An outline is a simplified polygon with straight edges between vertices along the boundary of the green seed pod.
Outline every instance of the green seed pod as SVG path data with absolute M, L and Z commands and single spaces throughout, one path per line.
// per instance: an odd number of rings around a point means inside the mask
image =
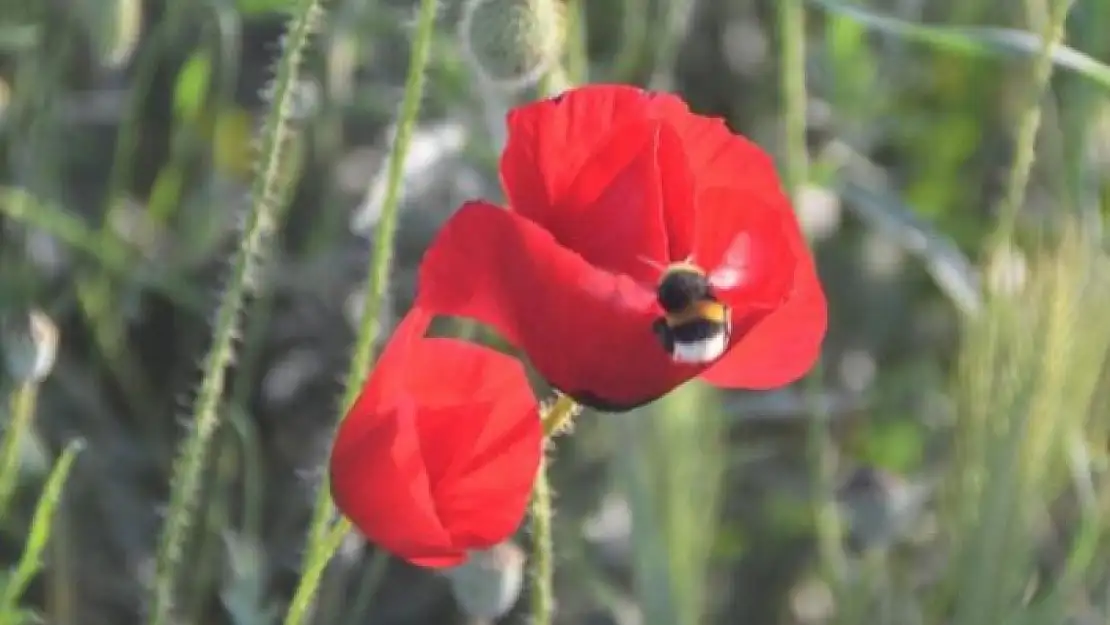
M 508 612 L 518 600 L 522 587 L 525 556 L 522 550 L 512 542 L 506 541 L 487 550 L 471 552 L 466 563 L 445 571 L 444 575 L 449 579 L 452 592 L 460 608 L 474 618 L 491 620 L 499 618 Z
M 46 314 L 37 309 L 30 312 L 13 312 L 0 319 L 0 348 L 3 352 L 5 364 L 10 375 L 21 383 L 39 383 L 47 377 L 54 366 L 59 338 L 58 329 Z
M 564 45 L 566 25 L 566 10 L 561 0 L 467 0 L 458 33 L 463 51 L 473 67 L 488 81 L 508 89 L 523 89 L 535 84 L 558 61 Z

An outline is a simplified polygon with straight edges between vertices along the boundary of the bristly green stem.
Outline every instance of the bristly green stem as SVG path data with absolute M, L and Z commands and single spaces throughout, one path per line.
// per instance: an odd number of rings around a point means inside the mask
M 157 556 L 153 602 L 149 622 L 155 625 L 165 625 L 170 622 L 174 598 L 178 585 L 185 540 L 193 520 L 209 446 L 219 423 L 218 409 L 224 392 L 225 371 L 233 357 L 233 340 L 238 331 L 240 313 L 253 276 L 257 273 L 271 232 L 280 217 L 287 196 L 280 166 L 293 115 L 293 98 L 303 53 L 314 30 L 323 19 L 321 0 L 300 0 L 289 24 L 282 55 L 276 67 L 272 103 L 263 128 L 257 174 L 252 189 L 251 205 L 227 286 L 216 311 L 212 344 L 204 362 L 202 382 L 194 405 L 192 426 L 175 461 L 169 508 Z
M 531 511 L 533 540 L 531 570 L 533 581 L 531 600 L 532 625 L 552 625 L 554 609 L 554 590 L 553 585 L 554 563 L 552 531 L 552 494 L 547 473 L 546 455 L 541 461 L 534 484 Z M 579 411 L 579 406 L 568 396 L 560 394 L 541 417 L 546 442 L 563 431 Z
M 421 0 L 411 50 L 411 57 L 400 114 L 389 160 L 386 193 L 377 227 L 374 250 L 369 263 L 362 316 L 346 380 L 340 415 L 340 420 L 357 397 L 373 361 L 373 348 L 381 333 L 380 318 L 389 282 L 398 216 L 403 167 L 419 115 L 438 6 L 437 0 Z M 326 566 L 351 528 L 350 522 L 344 518 L 334 525 L 330 524 L 333 507 L 325 475 L 317 496 L 310 528 L 303 572 L 284 620 L 285 625 L 298 625 L 304 621 Z
M 1030 87 L 1030 101 L 1020 120 L 1015 141 L 1015 157 L 1009 172 L 1004 199 L 999 209 L 998 222 L 990 244 L 987 249 L 989 253 L 1006 244 L 1014 234 L 1018 213 L 1024 203 L 1027 185 L 1035 158 L 1036 137 L 1041 123 L 1041 107 L 1040 103 L 1053 71 L 1052 50 L 1064 41 L 1066 19 L 1073 0 L 1055 0 L 1042 34 L 1042 49 L 1034 61 L 1032 83 Z
M 531 600 L 532 625 L 551 625 L 553 621 L 554 605 L 552 515 L 552 496 L 547 474 L 547 462 L 545 457 L 541 462 L 534 485 L 531 513 L 532 517 L 532 560 L 530 568 L 533 581 Z

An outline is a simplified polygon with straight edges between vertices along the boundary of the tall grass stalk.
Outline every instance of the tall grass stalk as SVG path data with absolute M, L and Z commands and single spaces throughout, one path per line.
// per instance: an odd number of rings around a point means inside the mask
M 783 0 L 779 4 L 780 68 L 784 118 L 784 154 L 782 176 L 787 191 L 796 205 L 800 198 L 800 191 L 809 179 L 809 158 L 806 140 L 807 89 L 806 84 L 806 11 L 803 0 Z M 829 452 L 832 445 L 827 412 L 816 404 L 820 393 L 823 366 L 819 361 L 805 382 L 811 410 L 811 421 L 808 440 L 814 487 L 814 518 L 821 563 L 826 581 L 838 589 L 846 568 L 841 541 L 842 530 L 838 511 L 831 496 L 835 469 L 834 459 Z
M 969 322 L 966 342 L 958 365 L 956 451 L 945 482 L 943 519 L 954 542 L 938 611 L 950 615 L 954 625 L 1000 622 L 1048 605 L 1031 599 L 1028 588 L 1036 577 L 1050 506 L 1090 484 L 1090 466 L 1076 460 L 1075 443 L 1106 436 L 1106 419 L 1094 405 L 1110 343 L 1110 321 L 1105 312 L 1110 303 L 1110 261 L 1073 222 L 1068 223 L 1062 238 L 1034 256 L 1027 283 L 1018 295 L 992 297 L 982 316 Z M 1041 581 L 1036 595 L 1052 597 L 1060 583 L 1072 590 L 1091 560 L 1078 550 L 1093 539 L 1081 530 L 1073 543 L 1063 545 L 1067 562 L 1061 578 Z M 1042 611 L 1037 622 L 1064 622 L 1066 603 L 1053 602 L 1053 615 Z M 1105 528 L 1095 530 L 1104 539 Z
M 1050 9 L 1041 34 L 1043 47 L 1034 62 L 1032 80 L 1029 90 L 1029 103 L 1020 120 L 1015 140 L 1015 156 L 1007 178 L 1006 192 L 998 213 L 998 220 L 987 252 L 992 253 L 1009 242 L 1014 233 L 1018 216 L 1025 199 L 1026 189 L 1034 161 L 1036 140 L 1042 117 L 1041 101 L 1053 72 L 1053 52 L 1056 47 L 1064 43 L 1066 19 L 1073 0 L 1049 0 Z M 1043 9 L 1039 11 L 1031 6 L 1027 12 L 1032 19 L 1038 14 L 1047 13 Z M 1044 4 L 1036 0 L 1028 0 L 1033 4 Z
M 370 370 L 374 356 L 373 348 L 381 334 L 380 319 L 388 289 L 398 218 L 400 194 L 405 161 L 420 111 L 438 7 L 438 0 L 421 0 L 410 52 L 410 61 L 400 113 L 388 163 L 387 185 L 380 218 L 377 225 L 374 250 L 369 262 L 362 315 L 341 401 L 341 420 L 355 400 Z M 327 564 L 352 526 L 345 517 L 332 525 L 333 505 L 325 475 L 317 496 L 309 532 L 304 567 L 284 621 L 285 625 L 296 625 L 304 622 Z M 374 567 L 381 567 L 385 557 L 384 553 L 376 556 Z
M 283 180 L 281 164 L 293 116 L 293 99 L 302 57 L 311 35 L 323 20 L 322 0 L 301 0 L 297 5 L 285 37 L 282 55 L 276 67 L 271 107 L 263 127 L 257 175 L 252 187 L 251 204 L 227 286 L 217 308 L 211 348 L 204 361 L 202 382 L 193 408 L 191 428 L 175 461 L 169 508 L 157 555 L 153 602 L 149 620 L 153 625 L 165 625 L 171 621 L 174 597 L 178 587 L 185 541 L 193 521 L 210 444 L 219 424 L 219 410 L 225 384 L 225 372 L 233 357 L 233 341 L 238 332 L 241 310 L 249 288 L 263 258 L 269 235 L 280 219 L 287 181 Z

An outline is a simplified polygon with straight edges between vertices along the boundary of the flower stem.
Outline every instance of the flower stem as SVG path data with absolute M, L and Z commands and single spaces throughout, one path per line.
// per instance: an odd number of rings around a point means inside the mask
M 532 625 L 551 625 L 554 605 L 553 574 L 552 504 L 552 494 L 547 474 L 548 459 L 544 456 L 541 460 L 534 485 L 532 504 L 533 557 L 531 567 L 534 585 L 531 595 Z M 560 394 L 555 401 L 546 409 L 541 417 L 546 442 L 565 430 L 580 409 L 576 402 L 568 396 Z
M 580 408 L 574 400 L 568 396 L 560 394 L 552 405 L 547 409 L 542 417 L 545 438 L 550 439 L 562 432 L 570 423 L 574 416 L 578 414 Z
M 257 175 L 251 193 L 251 205 L 227 286 L 216 311 L 212 344 L 204 362 L 202 382 L 194 405 L 192 426 L 174 463 L 169 508 L 157 555 L 153 602 L 149 623 L 161 625 L 171 622 L 174 598 L 179 582 L 186 540 L 193 522 L 210 444 L 219 425 L 219 410 L 225 387 L 225 372 L 233 357 L 234 339 L 239 331 L 241 311 L 253 278 L 258 272 L 266 247 L 268 236 L 278 222 L 288 199 L 287 184 L 282 178 L 283 149 L 287 146 L 293 112 L 293 99 L 302 56 L 312 32 L 322 20 L 319 0 L 301 0 L 290 23 L 282 56 L 276 68 L 272 104 L 262 133 Z
M 553 542 L 551 525 L 552 511 L 552 496 L 547 474 L 547 458 L 541 460 L 534 486 L 532 508 L 533 559 L 531 569 L 534 584 L 531 595 L 532 625 L 550 625 L 553 621 L 554 594 L 553 583 Z
M 363 312 L 346 380 L 341 406 L 341 420 L 355 400 L 370 369 L 373 358 L 373 348 L 380 334 L 380 320 L 391 268 L 404 163 L 419 114 L 438 5 L 437 0 L 421 0 L 411 50 L 411 57 L 400 114 L 389 160 L 386 191 L 367 277 Z M 315 597 L 324 569 L 353 525 L 346 518 L 340 519 L 334 526 L 330 523 L 333 507 L 329 489 L 325 482 L 319 489 L 310 526 L 304 568 L 286 615 L 283 625 L 298 625 L 304 622 L 310 605 Z

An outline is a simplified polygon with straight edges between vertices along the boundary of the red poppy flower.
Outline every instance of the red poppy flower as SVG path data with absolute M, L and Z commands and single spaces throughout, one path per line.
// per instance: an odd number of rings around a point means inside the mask
M 826 301 L 811 256 L 769 156 L 750 141 L 730 133 L 722 121 L 693 114 L 678 97 L 627 86 L 590 85 L 514 109 L 508 116 L 508 142 L 499 163 L 510 211 L 484 202 L 467 203 L 447 222 L 424 258 L 418 290 L 419 304 L 435 313 L 472 318 L 488 325 L 526 353 L 539 373 L 553 386 L 585 404 L 616 412 L 649 402 L 696 375 L 723 388 L 769 389 L 793 382 L 814 365 L 826 328 Z M 713 358 L 703 362 L 682 362 L 655 337 L 663 310 L 656 291 L 663 267 L 689 260 L 711 278 L 722 277 L 708 295 L 725 306 L 727 330 Z
M 330 460 L 331 491 L 338 507 L 372 542 L 415 565 L 438 568 L 462 564 L 468 550 L 489 548 L 510 536 L 522 521 L 541 457 L 542 435 L 538 406 L 519 361 L 484 347 L 447 338 L 423 338 L 431 316 L 416 308 L 400 323 L 361 393 L 339 429 Z

